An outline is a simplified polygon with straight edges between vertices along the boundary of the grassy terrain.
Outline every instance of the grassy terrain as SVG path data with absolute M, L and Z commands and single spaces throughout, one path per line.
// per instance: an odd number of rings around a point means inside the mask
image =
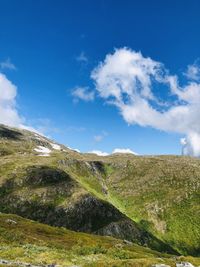
M 31 263 L 36 265 L 45 264 L 58 264 L 62 266 L 70 266 L 74 265 L 83 266 L 145 266 L 143 267 L 150 266 L 155 263 L 165 263 L 175 267 L 175 260 L 189 260 L 196 265 L 200 263 L 200 259 L 190 258 L 176 258 L 172 256 L 154 251 L 137 245 L 127 244 L 121 240 L 119 240 L 109 237 L 103 237 L 70 231 L 63 228 L 58 228 L 49 226 L 25 219 L 15 215 L 5 214 L 0 214 L 0 259 L 22 262 L 23 263 Z
M 104 185 L 107 189 L 107 199 L 115 206 L 133 220 L 162 240 L 166 242 L 179 252 L 187 254 L 200 255 L 200 164 L 200 160 L 192 158 L 171 156 L 153 157 L 136 157 L 128 156 L 110 157 L 104 160 L 105 164 L 112 166 L 113 172 L 105 178 L 103 178 Z M 97 177 L 95 182 L 100 183 Z M 88 181 L 85 176 L 84 182 Z
M 6 213 L 13 213 L 48 224 L 56 226 L 63 226 L 71 230 L 114 236 L 118 238 L 127 239 L 141 245 L 146 245 L 152 248 L 173 253 L 175 252 L 172 248 L 149 233 L 145 231 L 134 222 L 129 219 L 114 206 L 109 204 L 109 201 L 104 201 L 108 198 L 102 192 L 103 180 L 111 170 L 108 164 L 107 168 L 99 162 L 85 162 L 85 156 L 70 150 L 64 147 L 61 151 L 52 150 L 52 153 L 47 157 L 42 157 L 35 153 L 34 148 L 40 145 L 50 148 L 50 141 L 42 137 L 38 137 L 28 132 L 22 132 L 20 139 L 1 138 L 0 141 L 3 147 L 10 150 L 13 149 L 13 153 L 0 156 L 0 211 Z M 96 178 L 98 178 L 100 183 L 97 183 Z M 9 129 L 9 133 L 13 130 Z
M 29 132 L 0 127 L 0 211 L 7 213 L 14 213 L 53 225 L 62 226 L 75 230 L 93 233 L 98 230 L 102 233 L 126 239 L 122 237 L 123 228 L 127 229 L 130 221 L 120 228 L 122 220 L 130 218 L 133 223 L 131 230 L 131 240 L 143 245 L 147 245 L 152 248 L 164 251 L 176 251 L 182 254 L 200 256 L 200 160 L 195 158 L 172 156 L 154 156 L 144 157 L 127 154 L 117 154 L 106 157 L 100 157 L 93 154 L 80 154 L 63 146 L 58 151 L 51 148 L 51 141 L 47 139 Z M 39 144 L 53 150 L 48 157 L 39 156 L 34 150 Z M 117 234 L 112 232 L 110 228 L 118 230 Z

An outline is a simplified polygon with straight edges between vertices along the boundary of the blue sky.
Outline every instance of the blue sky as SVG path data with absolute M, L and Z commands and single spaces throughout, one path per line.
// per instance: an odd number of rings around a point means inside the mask
M 200 54 L 200 2 L 196 0 L 139 1 L 123 0 L 91 1 L 85 0 L 61 1 L 0 0 L 0 71 L 4 77 L 17 87 L 17 94 L 12 105 L 25 124 L 40 130 L 57 141 L 84 152 L 96 150 L 111 152 L 116 148 L 128 148 L 140 154 L 181 154 L 180 138 L 186 136 L 192 145 L 197 140 L 193 133 L 199 135 L 199 129 L 195 128 L 192 133 L 187 128 L 174 130 L 168 126 L 164 127 L 148 121 L 144 123 L 138 120 L 130 119 L 122 115 L 122 108 L 108 103 L 110 99 L 105 98 L 91 77 L 92 71 L 103 61 L 108 54 L 115 54 L 116 49 L 127 47 L 131 54 L 141 51 L 142 59 L 149 57 L 154 61 L 162 63 L 171 75 L 177 75 L 183 92 L 189 88 L 183 87 L 189 84 L 184 73 L 188 72 L 188 65 L 196 67 Z M 154 83 L 151 87 L 153 92 L 167 102 L 167 109 L 176 104 L 169 101 L 169 94 L 165 93 L 166 84 Z M 74 93 L 78 88 L 82 88 L 87 98 L 75 97 Z M 0 122 L 6 122 L 4 115 L 0 114 Z M 152 107 L 156 108 L 155 102 Z M 199 124 L 196 118 L 195 123 Z M 88 91 L 90 95 L 88 100 Z

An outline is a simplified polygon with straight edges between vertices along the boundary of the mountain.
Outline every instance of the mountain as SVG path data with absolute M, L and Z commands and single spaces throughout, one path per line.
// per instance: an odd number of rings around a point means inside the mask
M 16 129 L 1 125 L 0 130 L 0 211 L 4 213 L 12 213 L 30 219 L 53 226 L 62 227 L 78 232 L 84 232 L 92 234 L 111 236 L 123 240 L 127 240 L 161 252 L 166 252 L 178 255 L 187 255 L 200 256 L 200 160 L 195 158 L 172 156 L 136 156 L 129 154 L 114 154 L 110 156 L 102 157 L 92 154 L 82 154 L 54 142 L 39 134 L 23 130 Z

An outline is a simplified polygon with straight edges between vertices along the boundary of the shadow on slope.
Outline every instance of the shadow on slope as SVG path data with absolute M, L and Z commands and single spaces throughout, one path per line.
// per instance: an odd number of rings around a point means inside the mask
M 11 129 L 8 128 L 1 125 L 0 126 L 0 138 L 5 138 L 13 140 L 21 140 L 19 139 L 23 136 L 22 133 L 19 132 L 15 130 Z

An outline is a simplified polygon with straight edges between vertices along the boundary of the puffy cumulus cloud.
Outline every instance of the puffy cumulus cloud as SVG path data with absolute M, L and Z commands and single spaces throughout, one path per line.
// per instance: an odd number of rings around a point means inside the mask
M 33 127 L 26 125 L 26 121 L 25 120 L 19 113 L 17 109 L 16 99 L 17 95 L 17 88 L 4 74 L 0 73 L 0 123 L 3 124 L 14 127 L 18 127 L 24 129 L 36 132 L 42 134 L 39 130 L 37 130 Z
M 133 94 L 140 93 L 141 96 L 147 99 L 154 99 L 150 88 L 151 82 L 151 76 L 157 76 L 161 68 L 160 63 L 152 60 L 149 58 L 144 58 L 141 53 L 137 53 L 125 48 L 116 50 L 114 54 L 110 54 L 106 56 L 105 61 L 101 63 L 97 68 L 93 70 L 91 77 L 95 80 L 97 89 L 102 97 L 106 98 L 111 97 L 115 98 L 113 100 L 118 104 L 123 103 L 123 96 L 127 95 L 132 99 Z
M 121 148 L 117 148 L 113 150 L 112 154 L 117 153 L 119 153 L 128 154 L 126 153 L 130 154 L 139 155 L 130 149 L 128 148 L 125 149 Z
M 168 70 L 166 70 L 163 64 L 148 57 L 144 57 L 140 52 L 136 52 L 126 48 L 116 49 L 113 54 L 108 54 L 103 62 L 102 62 L 92 71 L 91 76 L 95 83 L 96 89 L 101 97 L 118 108 L 125 121 L 129 124 L 137 124 L 141 126 L 149 126 L 163 131 L 180 133 L 186 135 L 183 153 L 195 156 L 200 156 L 200 125 L 199 121 L 200 107 L 200 83 L 196 80 L 198 72 L 193 70 L 189 67 L 190 78 L 184 86 L 180 86 L 178 77 L 175 75 L 170 75 Z M 158 95 L 164 95 L 163 99 Z M 195 74 L 192 79 L 191 73 Z
M 16 107 L 16 103 L 17 87 L 10 81 L 7 78 L 4 74 L 0 73 L 0 123 L 5 124 L 10 126 L 14 126 L 18 127 L 22 126 L 24 121 L 22 117 L 19 114 Z
M 93 101 L 95 96 L 94 91 L 90 91 L 88 87 L 76 87 L 72 92 L 72 96 L 74 97 L 74 101 L 76 102 L 80 99 L 87 102 L 89 101 Z

